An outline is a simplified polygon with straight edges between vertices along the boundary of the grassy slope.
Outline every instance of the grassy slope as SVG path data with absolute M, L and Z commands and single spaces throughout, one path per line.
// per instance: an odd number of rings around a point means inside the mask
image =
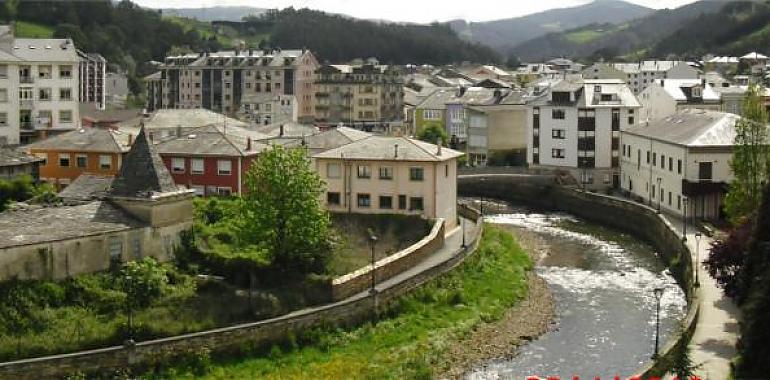
M 311 378 L 317 379 L 356 378 L 430 378 L 433 368 L 443 366 L 442 352 L 481 322 L 499 320 L 507 309 L 514 305 L 527 294 L 526 271 L 532 268 L 531 261 L 508 232 L 493 226 L 487 226 L 479 250 L 462 265 L 450 273 L 425 285 L 393 306 L 377 325 L 368 324 L 349 330 L 319 330 L 299 339 L 300 344 L 287 344 L 283 348 L 276 346 L 265 356 L 242 359 L 216 364 L 205 377 L 211 379 L 248 378 L 273 379 L 288 379 Z M 166 375 L 174 377 L 193 378 L 194 374 L 174 372 Z
M 49 26 L 23 21 L 17 21 L 15 25 L 15 36 L 22 38 L 51 38 L 53 35 L 54 29 Z

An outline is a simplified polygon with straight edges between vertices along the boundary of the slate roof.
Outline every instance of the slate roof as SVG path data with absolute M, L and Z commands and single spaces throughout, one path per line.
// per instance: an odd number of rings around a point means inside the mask
M 247 150 L 248 140 L 253 132 L 236 127 L 225 127 L 212 125 L 187 131 L 180 137 L 172 138 L 159 143 L 154 147 L 159 154 L 174 154 L 199 156 L 249 156 L 257 154 L 269 146 L 258 142 L 252 137 L 251 149 Z M 262 134 L 253 133 L 256 137 Z
M 70 39 L 50 39 L 14 38 L 12 51 L 8 52 L 22 60 L 34 62 L 70 62 L 76 65 L 79 59 L 74 45 Z M 77 66 L 72 68 L 77 71 Z
M 142 198 L 148 198 L 160 193 L 177 192 L 178 188 L 159 155 L 149 142 L 144 127 L 140 132 L 130 150 L 125 156 L 119 174 L 115 177 L 109 195 L 119 197 Z
M 57 195 L 66 202 L 76 201 L 77 202 L 98 200 L 104 198 L 111 188 L 114 176 L 103 176 L 91 174 L 81 174 L 70 184 Z
M 4 146 L 0 146 L 0 167 L 15 166 L 42 161 L 44 159 L 26 153 L 18 149 Z
M 683 101 L 687 103 L 688 99 L 685 93 L 682 89 L 684 87 L 690 87 L 702 84 L 701 79 L 665 79 L 661 84 L 661 80 L 656 80 L 655 83 L 662 85 L 666 92 L 673 98 L 678 101 Z M 718 92 L 714 91 L 713 87 L 709 86 L 703 86 L 702 95 L 703 101 L 716 102 L 720 101 L 721 98 Z
M 38 149 L 60 151 L 102 152 L 121 153 L 128 151 L 128 148 L 123 141 L 128 136 L 120 136 L 124 133 L 107 128 L 93 127 L 95 128 L 83 128 L 59 134 L 48 138 L 25 146 L 28 149 Z
M 142 227 L 141 223 L 126 214 L 121 210 L 107 202 L 97 201 L 75 206 L 41 207 L 35 206 L 28 209 L 9 210 L 0 214 L 0 248 L 4 248 L 23 245 L 42 243 L 121 231 L 129 229 Z
M 372 136 L 372 134 L 370 133 L 347 127 L 337 127 L 309 137 L 304 138 L 304 144 L 309 150 L 311 155 L 339 147 Z M 294 143 L 290 144 L 290 146 L 298 146 L 303 144 L 303 140 L 298 140 Z
M 444 161 L 462 156 L 462 152 L 457 151 L 443 147 L 441 149 L 441 155 L 437 155 L 438 147 L 433 144 L 405 137 L 390 137 L 373 135 L 373 136 L 353 142 L 349 144 L 314 155 L 313 158 L 351 159 L 381 161 L 414 161 L 437 162 Z
M 741 118 L 735 114 L 697 109 L 685 109 L 663 119 L 646 124 L 639 124 L 621 132 L 679 145 L 694 147 L 719 146 L 733 146 L 735 137 L 735 123 Z
M 306 137 L 319 133 L 318 128 L 312 125 L 293 122 L 287 122 L 283 123 L 276 123 L 264 126 L 256 126 L 256 131 L 270 138 L 281 137 Z M 281 127 L 283 127 L 283 135 L 281 135 Z

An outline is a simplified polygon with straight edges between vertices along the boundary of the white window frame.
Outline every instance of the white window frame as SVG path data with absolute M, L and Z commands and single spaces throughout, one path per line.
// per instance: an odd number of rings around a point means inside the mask
M 191 158 L 190 161 L 191 170 L 191 174 L 196 175 L 203 175 L 205 172 L 205 164 L 204 159 L 200 158 Z
M 218 175 L 223 176 L 228 175 L 232 175 L 232 161 L 228 159 L 221 159 L 217 161 L 217 169 Z
M 105 155 L 103 154 L 99 156 L 99 168 L 102 170 L 108 170 L 112 169 L 112 156 L 110 155 Z
M 327 163 L 327 168 L 326 166 L 327 174 L 327 178 L 334 179 L 336 179 L 341 178 L 342 174 L 341 173 L 341 164 L 337 163 Z
M 184 174 L 186 171 L 186 165 L 185 158 L 183 157 L 172 157 L 171 161 L 173 162 L 171 163 L 172 169 L 172 173 L 180 174 Z

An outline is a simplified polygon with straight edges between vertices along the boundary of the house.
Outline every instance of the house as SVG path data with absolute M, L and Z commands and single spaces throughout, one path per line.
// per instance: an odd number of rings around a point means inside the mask
M 503 94 L 499 97 L 493 98 L 489 102 L 472 104 L 466 107 L 468 134 L 468 141 L 466 150 L 468 155 L 468 164 L 472 166 L 484 166 L 489 163 L 499 165 L 526 165 L 527 131 L 528 109 L 526 105 L 526 94 L 522 91 L 511 91 Z
M 74 130 L 79 127 L 78 100 L 79 77 L 78 72 L 79 59 L 75 47 L 71 39 L 39 39 L 15 38 L 12 26 L 2 25 L 0 29 L 0 145 L 7 144 L 15 145 L 28 143 L 53 134 Z
M 663 79 L 699 79 L 700 72 L 686 62 L 682 61 L 647 60 L 635 63 L 597 63 L 587 68 L 582 71 L 584 78 L 589 79 L 623 79 L 632 90 L 635 95 L 641 92 L 656 80 Z
M 123 161 L 123 155 L 128 152 L 133 138 L 132 134 L 126 135 L 122 132 L 106 128 L 81 128 L 76 130 L 57 135 L 26 146 L 25 150 L 31 154 L 44 160 L 40 166 L 40 180 L 50 183 L 60 190 L 68 185 L 82 174 L 96 174 L 108 176 L 115 176 L 120 169 Z
M 686 214 L 688 218 L 715 220 L 722 218 L 723 198 L 733 177 L 729 163 L 732 158 L 732 152 L 735 136 L 735 123 L 741 118 L 735 114 L 699 109 L 685 109 L 656 121 L 626 129 L 621 132 L 622 148 L 621 170 L 623 191 L 633 197 L 667 212 L 682 216 Z
M 116 129 L 119 128 L 119 124 L 137 118 L 141 115 L 140 110 L 134 109 L 106 109 L 102 110 L 95 108 L 93 104 L 87 104 L 81 103 L 79 107 L 79 112 L 81 119 L 81 125 L 86 128 L 95 127 L 112 128 Z M 138 128 L 135 132 L 135 135 L 138 134 Z
M 465 110 L 468 105 L 479 104 L 485 104 L 497 101 L 510 91 L 509 89 L 474 87 L 461 87 L 454 90 L 441 89 L 434 92 L 416 107 L 415 116 L 415 132 L 419 132 L 423 128 L 428 125 L 437 123 L 443 127 L 452 143 L 456 145 L 464 145 L 467 140 L 467 119 Z
M 43 159 L 39 157 L 32 155 L 14 147 L 4 146 L 0 146 L 0 180 L 12 180 L 24 175 L 28 175 L 35 181 L 39 181 L 39 167 Z
M 325 131 L 306 137 L 296 139 L 292 142 L 284 145 L 288 147 L 303 147 L 307 149 L 310 157 L 323 152 L 340 147 L 371 136 L 373 134 L 363 131 L 343 126 L 341 127 L 331 128 Z
M 48 207 L 28 206 L 0 213 L 0 281 L 15 279 L 59 280 L 82 274 L 103 271 L 127 261 L 153 257 L 160 261 L 170 260 L 183 232 L 191 229 L 193 208 L 191 191 L 177 188 L 161 160 L 154 152 L 142 130 L 125 159 L 124 164 L 112 183 L 108 192 L 97 200 L 80 202 L 73 205 Z
M 226 127 L 218 125 L 212 125 L 186 131 L 177 137 L 168 139 L 158 143 L 155 148 L 176 184 L 194 190 L 195 194 L 203 196 L 214 195 L 226 196 L 243 193 L 247 171 L 260 152 L 267 148 L 266 144 L 257 142 L 255 138 L 263 136 L 258 133 L 237 127 Z
M 622 80 L 612 79 L 584 79 L 569 77 L 554 85 L 527 103 L 529 110 L 527 134 L 527 162 L 529 167 L 565 171 L 578 178 L 585 188 L 603 189 L 619 186 L 620 130 L 636 124 L 640 105 L 630 88 Z
M 245 128 L 249 127 L 248 123 L 205 109 L 159 109 L 147 115 L 138 115 L 133 118 L 117 123 L 118 130 L 122 132 L 122 136 L 137 135 L 140 129 L 145 128 L 150 139 L 154 142 L 158 142 L 167 138 L 177 137 L 186 131 L 210 125 L 231 126 Z
M 746 64 L 750 69 L 752 75 L 761 75 L 765 73 L 767 69 L 768 57 L 756 52 L 752 52 L 740 57 L 740 62 Z
M 154 111 L 158 109 L 191 109 L 202 108 L 232 116 L 236 114 L 241 107 L 241 101 L 245 95 L 255 94 L 292 95 L 296 98 L 299 120 L 311 123 L 315 116 L 314 101 L 314 73 L 318 65 L 316 58 L 309 50 L 253 49 L 240 46 L 234 50 L 226 51 L 193 53 L 166 57 L 164 61 L 159 67 L 159 72 L 144 78 L 148 100 L 147 107 L 148 111 Z
M 128 83 L 128 78 L 126 74 L 122 72 L 107 72 L 105 78 L 105 89 L 106 99 L 108 104 L 113 104 L 117 106 L 124 106 L 127 99 L 130 94 L 130 89 Z
M 243 95 L 241 102 L 241 107 L 236 115 L 240 120 L 245 121 L 259 125 L 267 125 L 277 123 L 297 122 L 298 116 L 297 102 L 294 96 L 290 95 L 254 94 Z
M 329 211 L 345 213 L 420 215 L 425 218 L 443 218 L 449 229 L 457 224 L 456 203 L 457 160 L 463 153 L 436 145 L 404 137 L 371 136 L 331 150 L 314 155 L 316 170 L 327 185 L 323 201 Z
M 507 71 L 493 65 L 481 65 L 465 71 L 466 75 L 477 80 L 492 79 L 506 81 L 513 81 L 513 75 Z
M 642 121 L 655 121 L 670 115 L 683 108 L 695 108 L 719 111 L 722 107 L 720 94 L 710 86 L 706 86 L 706 79 L 686 79 L 682 80 L 670 79 L 659 79 L 639 94 L 638 98 L 642 105 L 641 114 Z
M 552 69 L 557 71 L 561 73 L 572 74 L 576 74 L 580 73 L 584 69 L 584 65 L 562 57 L 563 58 L 558 58 L 552 59 L 544 63 Z
M 106 70 L 107 62 L 105 58 L 97 53 L 87 53 L 77 50 L 77 53 L 80 60 L 79 65 L 79 102 L 93 105 L 96 109 L 103 110 L 106 108 Z

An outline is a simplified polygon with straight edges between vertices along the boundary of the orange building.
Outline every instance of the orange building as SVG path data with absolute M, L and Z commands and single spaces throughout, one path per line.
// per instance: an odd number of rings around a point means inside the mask
M 105 128 L 96 128 L 84 128 L 54 136 L 44 140 L 36 142 L 25 147 L 28 152 L 44 160 L 40 166 L 40 180 L 52 184 L 59 190 L 63 189 L 83 173 L 113 176 L 119 172 L 124 154 L 128 152 L 132 138 L 120 132 Z

